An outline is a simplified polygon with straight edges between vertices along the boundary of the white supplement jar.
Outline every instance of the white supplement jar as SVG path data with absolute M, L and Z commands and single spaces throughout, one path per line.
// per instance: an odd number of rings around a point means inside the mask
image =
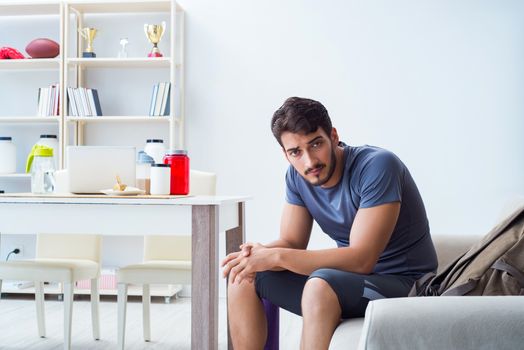
M 150 191 L 151 195 L 170 195 L 170 182 L 171 168 L 169 164 L 151 164 L 150 183 Z

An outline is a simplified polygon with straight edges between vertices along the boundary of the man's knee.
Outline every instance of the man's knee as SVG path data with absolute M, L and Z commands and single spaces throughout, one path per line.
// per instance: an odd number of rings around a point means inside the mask
M 255 283 L 253 282 L 248 281 L 244 281 L 241 283 L 231 283 L 231 281 L 229 278 L 228 283 L 228 298 L 235 298 L 240 297 L 244 295 L 256 293 L 255 288 Z
M 326 314 L 326 312 L 340 314 L 341 312 L 339 301 L 335 292 L 328 282 L 321 278 L 310 278 L 305 284 L 302 296 L 301 303 L 303 317 L 308 315 L 313 316 L 317 315 L 321 316 Z

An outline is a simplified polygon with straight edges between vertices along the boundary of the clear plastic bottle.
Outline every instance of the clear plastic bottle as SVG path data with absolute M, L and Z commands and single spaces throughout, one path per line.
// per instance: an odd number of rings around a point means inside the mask
M 35 194 L 45 194 L 54 192 L 55 182 L 54 173 L 55 171 L 53 157 L 53 149 L 49 147 L 40 145 L 35 145 L 28 160 L 26 170 L 31 171 L 31 192 Z
M 57 137 L 57 135 L 51 134 L 42 134 L 36 144 L 41 145 L 47 146 L 54 149 L 53 150 L 54 166 L 56 171 L 58 168 L 58 155 L 59 145 Z

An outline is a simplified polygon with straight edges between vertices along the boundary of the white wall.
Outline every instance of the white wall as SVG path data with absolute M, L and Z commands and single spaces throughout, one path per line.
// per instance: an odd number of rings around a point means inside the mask
M 523 194 L 524 140 L 521 136 L 524 126 L 524 100 L 521 95 L 524 90 L 523 14 L 524 3 L 516 0 L 499 1 L 451 0 L 302 1 L 180 0 L 186 11 L 186 98 L 187 144 L 193 167 L 218 172 L 220 194 L 249 194 L 255 198 L 247 204 L 247 240 L 266 242 L 274 239 L 278 233 L 280 212 L 284 198 L 284 175 L 287 164 L 270 132 L 269 122 L 273 112 L 289 96 L 296 95 L 317 99 L 325 104 L 343 140 L 353 145 L 368 143 L 388 148 L 397 153 L 410 169 L 424 199 L 433 233 L 483 233 L 489 230 L 505 200 L 515 194 Z M 317 229 L 311 238 L 315 247 L 332 245 Z M 7 93 L 0 95 L 0 105 L 13 98 Z M 0 47 L 7 34 L 0 26 Z M 94 133 L 88 136 L 95 143 L 102 134 Z
M 386 147 L 397 153 L 409 167 L 424 198 L 433 233 L 483 233 L 490 229 L 505 198 L 523 192 L 524 104 L 521 94 L 524 87 L 523 15 L 524 3 L 517 1 L 323 1 L 260 1 L 183 1 L 187 15 L 187 97 L 188 143 L 194 164 L 215 169 L 220 175 L 219 192 L 224 193 L 247 193 L 255 197 L 247 206 L 247 236 L 249 240 L 266 242 L 276 237 L 284 191 L 284 173 L 287 165 L 268 128 L 272 113 L 289 96 L 296 95 L 318 99 L 325 104 L 342 139 L 353 145 L 368 143 Z M 312 241 L 321 244 L 316 232 Z

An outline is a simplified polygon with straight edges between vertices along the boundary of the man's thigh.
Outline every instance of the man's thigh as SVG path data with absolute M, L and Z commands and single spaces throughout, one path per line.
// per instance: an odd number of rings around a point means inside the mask
M 321 278 L 327 282 L 337 295 L 342 311 L 342 318 L 362 317 L 370 300 L 386 298 L 407 296 L 414 282 L 410 277 L 394 275 L 381 275 L 377 274 L 365 275 L 333 269 L 318 269 L 309 276 L 297 274 L 289 271 L 266 271 L 257 273 L 255 286 L 259 297 L 267 299 L 276 305 L 301 316 L 301 302 L 303 290 L 308 278 Z

